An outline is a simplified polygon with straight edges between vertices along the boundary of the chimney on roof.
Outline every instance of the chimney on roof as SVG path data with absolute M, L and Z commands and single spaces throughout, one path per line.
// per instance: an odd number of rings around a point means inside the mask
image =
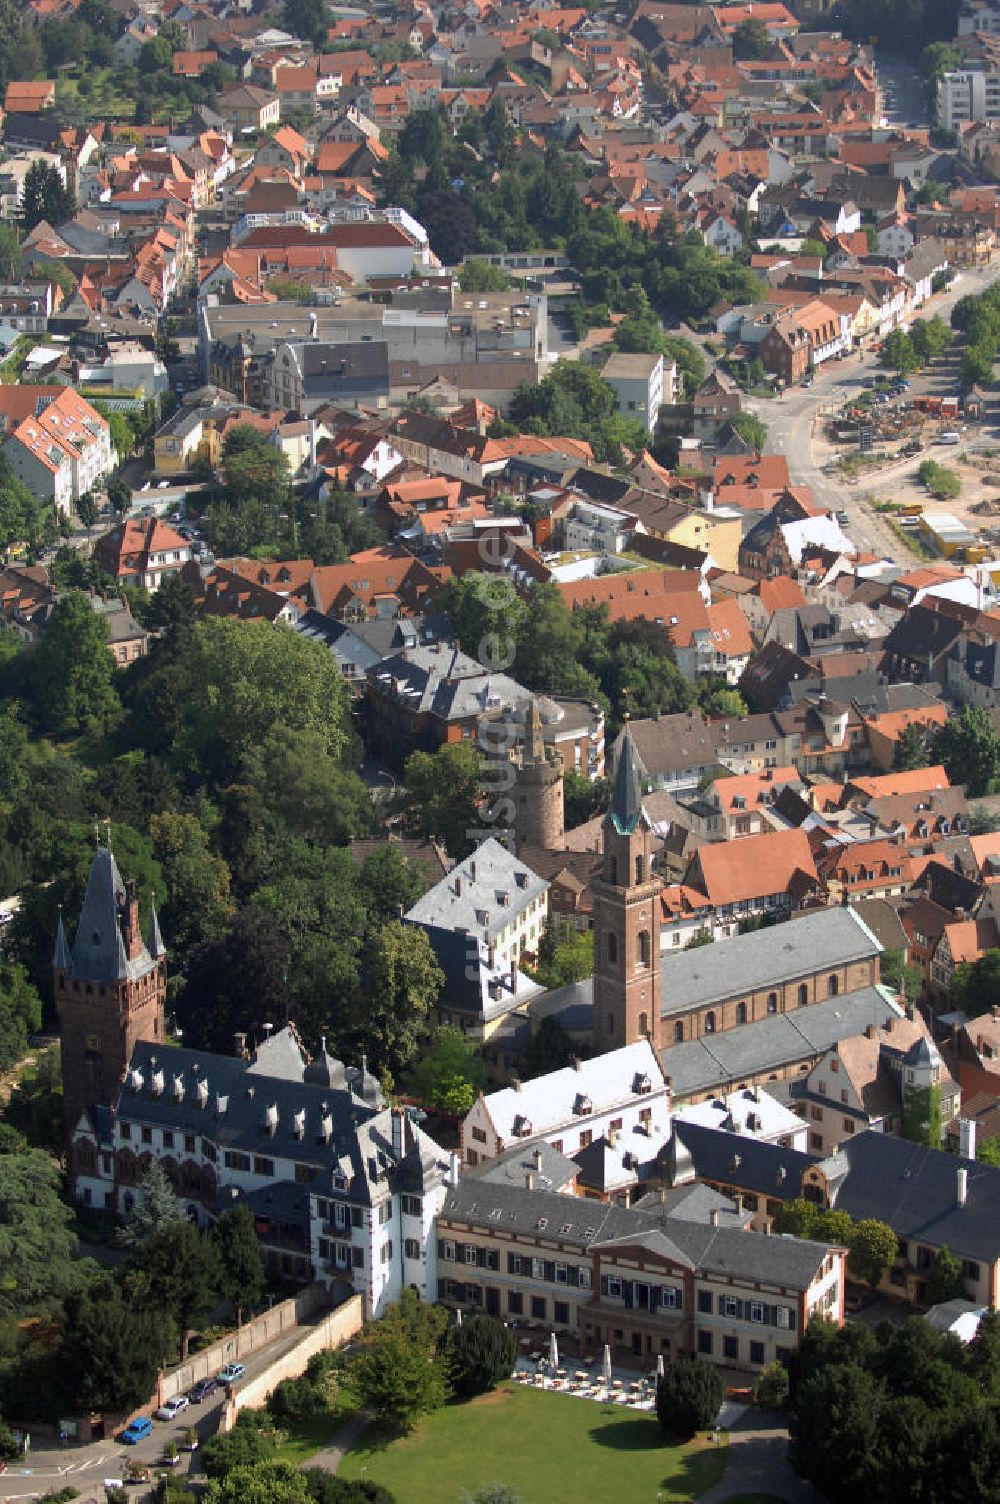
M 245 1032 L 236 1032 L 234 1037 L 235 1045 L 235 1053 L 238 1058 L 244 1059 L 248 1058 L 247 1041 L 247 1036 Z
M 966 1168 L 960 1166 L 956 1173 L 956 1203 L 959 1208 L 966 1206 L 967 1198 L 968 1172 Z
M 457 1186 L 459 1181 L 459 1156 L 455 1151 L 451 1151 L 449 1159 L 448 1181 L 450 1185 Z
M 525 1188 L 529 1190 L 533 1190 L 535 1186 L 535 1179 L 533 1171 L 529 1170 L 525 1172 L 524 1180 Z
M 710 1225 L 715 1228 L 720 1227 L 720 1210 L 717 1206 L 710 1209 L 709 1217 Z
M 534 1168 L 539 1171 L 542 1169 L 543 1157 L 542 1149 L 540 1147 L 536 1147 L 533 1152 L 532 1156 Z

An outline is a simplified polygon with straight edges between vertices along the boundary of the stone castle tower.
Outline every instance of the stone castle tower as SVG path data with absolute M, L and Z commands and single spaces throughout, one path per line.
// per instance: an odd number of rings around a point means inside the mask
M 53 954 L 54 995 L 59 1021 L 66 1135 L 69 1142 L 82 1114 L 95 1105 L 110 1106 L 115 1102 L 135 1042 L 142 1040 L 163 1040 L 166 985 L 165 951 L 154 906 L 146 939 L 141 934 L 135 882 L 123 882 L 109 843 L 95 851 L 73 946 L 68 945 L 61 914 Z
M 557 752 L 545 746 L 538 698 L 533 698 L 528 713 L 524 738 L 513 791 L 515 810 L 513 829 L 515 851 L 520 852 L 529 847 L 553 850 L 562 847 L 564 831 L 563 767 Z
M 660 897 L 662 882 L 652 871 L 653 831 L 643 808 L 637 757 L 627 723 L 618 754 L 612 802 L 603 824 L 603 864 L 600 877 L 593 880 L 595 947 L 593 1037 L 595 1053 L 602 1053 L 645 1038 L 658 1050 L 663 1043 L 660 1013 Z

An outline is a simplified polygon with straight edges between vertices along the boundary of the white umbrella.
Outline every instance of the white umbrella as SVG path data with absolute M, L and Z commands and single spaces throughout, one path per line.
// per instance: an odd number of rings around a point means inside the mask
M 665 1367 L 663 1354 L 661 1353 L 657 1356 L 656 1367 L 656 1375 L 657 1379 L 663 1378 L 665 1374 Z
M 603 1353 L 602 1372 L 602 1377 L 606 1385 L 610 1384 L 612 1376 L 612 1366 L 610 1346 L 605 1344 Z
M 549 1359 L 550 1364 L 553 1369 L 558 1369 L 559 1357 L 557 1339 L 554 1331 L 550 1336 Z
M 455 1321 L 456 1327 L 461 1327 L 463 1321 L 461 1308 L 456 1309 Z

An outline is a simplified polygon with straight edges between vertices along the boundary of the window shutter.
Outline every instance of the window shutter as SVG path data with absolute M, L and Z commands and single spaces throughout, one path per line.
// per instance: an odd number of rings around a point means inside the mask
M 717 1297 L 717 1304 L 718 1314 L 724 1316 L 725 1314 L 725 1298 L 722 1294 Z
M 555 1283 L 555 1265 L 554 1261 L 546 1260 L 544 1266 L 545 1271 L 544 1276 L 545 1280 L 550 1283 Z
M 601 1275 L 600 1282 L 600 1289 L 601 1295 L 606 1297 L 608 1294 L 608 1275 Z
M 512 1252 L 508 1252 L 507 1257 L 507 1272 L 512 1274 L 518 1272 L 517 1266 L 518 1262 L 517 1257 Z

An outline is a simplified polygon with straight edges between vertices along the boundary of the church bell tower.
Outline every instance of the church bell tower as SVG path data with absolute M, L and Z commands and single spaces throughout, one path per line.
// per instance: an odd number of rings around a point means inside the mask
M 68 1145 L 83 1114 L 95 1106 L 114 1105 L 134 1044 L 140 1040 L 163 1041 L 166 986 L 166 954 L 154 905 L 146 939 L 140 929 L 135 881 L 123 881 L 112 851 L 109 839 L 95 850 L 73 946 L 69 946 L 60 914 L 53 956 L 53 986 L 59 1024 L 64 1101 L 64 1124 Z
M 653 830 L 643 808 L 637 755 L 627 721 L 618 752 L 612 802 L 603 824 L 603 864 L 600 877 L 593 880 L 595 947 L 593 1040 L 595 1053 L 602 1053 L 645 1038 L 657 1049 L 661 1047 L 660 992 L 660 898 L 662 883 L 652 870 Z

